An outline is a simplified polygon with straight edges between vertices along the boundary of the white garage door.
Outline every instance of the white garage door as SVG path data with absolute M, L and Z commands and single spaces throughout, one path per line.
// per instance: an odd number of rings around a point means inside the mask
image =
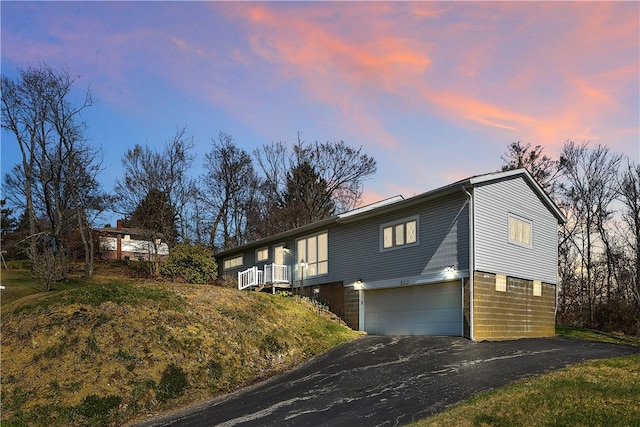
M 448 282 L 435 284 L 397 288 L 364 291 L 364 329 L 368 334 L 383 335 L 438 335 L 459 336 L 463 335 L 462 322 L 462 297 L 461 284 L 457 282 Z

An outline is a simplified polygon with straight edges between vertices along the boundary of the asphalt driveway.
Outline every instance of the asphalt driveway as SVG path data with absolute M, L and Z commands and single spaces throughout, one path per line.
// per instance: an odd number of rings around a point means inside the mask
M 463 338 L 443 337 L 395 337 L 367 336 L 335 348 L 291 371 L 251 387 L 185 411 L 145 422 L 138 426 L 350 426 L 390 426 L 403 425 L 441 411 L 480 392 L 499 387 L 521 378 L 561 368 L 584 360 L 615 357 L 638 353 L 638 348 L 564 338 L 530 339 L 512 341 L 474 343 Z

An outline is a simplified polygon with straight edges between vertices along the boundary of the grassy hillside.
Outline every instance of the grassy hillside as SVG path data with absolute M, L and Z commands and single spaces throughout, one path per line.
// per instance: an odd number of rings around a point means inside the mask
M 53 292 L 23 296 L 34 291 L 19 271 L 3 271 L 2 282 L 7 287 L 9 302 L 2 306 L 2 425 L 110 425 L 211 397 L 278 373 L 336 345 L 357 337 L 358 333 L 318 315 L 301 303 L 288 297 L 208 286 L 146 282 L 133 279 L 99 276 L 87 281 L 77 279 Z M 31 289 L 18 291 L 20 280 Z M 11 298 L 12 292 L 21 293 L 22 298 Z

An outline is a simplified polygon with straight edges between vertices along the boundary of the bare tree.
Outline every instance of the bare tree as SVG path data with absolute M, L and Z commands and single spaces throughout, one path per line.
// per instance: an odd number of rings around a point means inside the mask
M 291 223 L 290 213 L 283 210 L 282 194 L 287 185 L 287 175 L 295 163 L 287 146 L 282 142 L 273 142 L 264 145 L 253 153 L 258 163 L 258 167 L 262 174 L 258 196 L 261 209 L 251 211 L 254 234 L 260 236 L 269 236 L 288 229 Z
M 2 75 L 2 129 L 15 134 L 22 156 L 22 169 L 16 167 L 16 184 L 21 182 L 25 199 L 25 211 L 28 217 L 29 225 L 29 235 L 35 236 L 37 232 L 36 215 L 33 203 L 33 189 L 35 160 L 37 155 L 38 139 L 46 138 L 47 130 L 47 99 L 49 95 L 45 83 L 49 77 L 47 68 L 43 66 L 39 68 L 30 68 L 26 70 L 20 70 L 20 78 L 15 81 Z M 30 253 L 37 254 L 36 239 L 34 238 L 29 241 Z M 20 180 L 24 175 L 24 181 Z
M 363 181 L 375 174 L 377 168 L 375 159 L 362 152 L 362 147 L 356 149 L 348 146 L 344 141 L 319 143 L 315 142 L 311 147 L 303 147 L 301 142 L 297 147 L 303 153 L 302 158 L 308 161 L 319 174 L 321 179 L 326 183 L 326 195 L 336 207 L 337 212 L 343 212 L 356 208 L 361 202 L 363 187 Z
M 553 160 L 542 152 L 545 150 L 539 144 L 532 148 L 530 143 L 524 145 L 519 141 L 508 144 L 507 150 L 502 157 L 503 162 L 502 171 L 504 171 L 521 168 L 526 168 L 541 186 L 550 194 L 554 194 L 554 182 L 560 171 L 559 162 Z
M 88 194 L 98 191 L 96 157 L 88 145 L 85 137 L 86 125 L 82 120 L 82 112 L 93 104 L 90 90 L 86 90 L 79 103 L 70 102 L 76 78 L 72 77 L 68 70 L 57 71 L 44 64 L 35 67 L 19 70 L 19 78 L 15 80 L 2 76 L 2 128 L 16 136 L 22 155 L 22 163 L 14 168 L 4 181 L 9 186 L 20 186 L 10 193 L 16 198 L 23 197 L 24 208 L 29 221 L 28 253 L 35 257 L 38 253 L 45 257 L 53 254 L 59 265 L 60 274 L 65 278 L 67 273 L 66 260 L 70 239 L 79 217 L 84 218 L 82 223 L 90 228 L 90 224 L 86 222 L 88 205 L 80 202 L 88 200 Z M 85 272 L 90 274 L 92 267 L 87 263 Z M 92 251 L 88 245 L 84 251 Z M 52 265 L 47 261 L 43 265 Z M 89 171 L 96 172 L 92 176 Z
M 98 177 L 102 170 L 101 162 L 102 154 L 98 150 L 82 145 L 73 148 L 73 154 L 69 157 L 66 175 L 74 178 L 66 184 L 71 202 L 72 209 L 75 213 L 75 218 L 77 225 L 77 231 L 83 247 L 85 268 L 84 269 L 85 277 L 93 275 L 94 257 L 96 251 L 94 239 L 93 226 L 103 212 L 107 210 L 115 201 L 114 197 L 103 191 Z
M 298 132 L 298 141 L 289 149 L 281 142 L 266 145 L 254 153 L 264 177 L 262 189 L 270 203 L 266 207 L 268 222 L 264 222 L 264 234 L 271 234 L 293 227 L 302 225 L 325 218 L 336 213 L 340 213 L 357 207 L 361 202 L 364 181 L 376 172 L 376 160 L 362 152 L 362 147 L 356 149 L 349 146 L 343 141 L 307 144 L 302 141 Z M 304 194 L 300 191 L 304 186 Z
M 129 218 L 133 213 L 152 192 L 157 191 L 167 195 L 169 207 L 156 213 L 163 216 L 160 220 L 165 226 L 166 238 L 170 249 L 180 240 L 184 240 L 187 233 L 187 219 L 186 211 L 188 207 L 195 199 L 195 186 L 193 181 L 189 176 L 189 171 L 194 158 L 190 151 L 193 147 L 192 139 L 185 136 L 186 128 L 177 130 L 175 135 L 167 142 L 162 152 L 155 151 L 147 146 L 143 147 L 137 144 L 133 149 L 129 149 L 122 158 L 122 164 L 124 171 L 122 178 L 116 180 L 115 191 L 118 197 L 120 213 Z M 172 231 L 177 224 L 180 233 L 177 237 Z
M 291 160 L 288 147 L 282 142 L 273 142 L 270 144 L 264 144 L 261 148 L 257 149 L 253 153 L 257 161 L 259 167 L 263 175 L 263 188 L 262 193 L 266 195 L 274 201 L 278 199 L 280 190 L 286 185 L 286 174 L 291 166 Z
M 205 155 L 205 173 L 202 179 L 202 187 L 203 203 L 210 208 L 214 215 L 211 221 L 209 244 L 210 248 L 228 249 L 234 246 L 244 243 L 251 237 L 249 231 L 250 226 L 249 221 L 251 208 L 256 205 L 256 194 L 259 183 L 253 167 L 252 160 L 249 154 L 235 144 L 232 137 L 224 132 L 220 132 L 217 139 L 212 139 L 211 151 Z
M 625 208 L 621 216 L 631 232 L 626 233 L 627 238 L 625 242 L 630 251 L 629 263 L 628 263 L 631 273 L 629 278 L 631 295 L 637 310 L 640 312 L 640 165 L 635 165 L 628 163 L 626 170 L 621 175 L 619 183 L 619 196 Z
M 577 250 L 577 260 L 580 265 L 574 266 L 579 272 L 578 278 L 590 322 L 595 322 L 595 308 L 602 298 L 609 296 L 613 271 L 610 240 L 605 225 L 611 218 L 613 213 L 611 205 L 617 194 L 615 184 L 621 155 L 610 152 L 608 148 L 599 145 L 591 151 L 586 144 L 578 145 L 568 141 L 563 148 L 561 158 L 564 180 L 559 187 L 561 202 L 569 218 L 568 227 L 573 231 L 565 237 L 565 242 L 571 246 L 567 250 Z M 606 271 L 605 278 L 599 265 L 601 261 L 598 254 L 605 254 Z

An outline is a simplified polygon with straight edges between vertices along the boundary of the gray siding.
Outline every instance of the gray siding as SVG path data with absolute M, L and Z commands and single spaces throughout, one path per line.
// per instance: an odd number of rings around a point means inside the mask
M 222 257 L 215 256 L 215 259 L 218 266 L 218 272 L 219 276 L 230 275 L 236 278 L 238 272 L 246 270 L 251 267 L 256 266 L 263 270 L 265 264 L 270 264 L 274 262 L 274 247 L 283 243 L 288 248 L 295 248 L 295 239 L 281 239 L 276 241 L 262 244 L 257 244 L 249 249 L 229 252 L 228 254 Z M 240 254 L 243 254 L 243 265 L 228 270 L 224 270 L 224 260 L 235 257 Z M 264 247 L 268 247 L 269 251 L 268 259 L 260 262 L 256 262 L 256 250 Z M 290 254 L 285 254 L 285 264 L 290 265 L 295 263 L 294 255 Z
M 366 282 L 412 276 L 417 276 L 431 272 L 441 271 L 447 266 L 456 265 L 458 269 L 468 269 L 469 252 L 468 247 L 469 238 L 468 229 L 468 206 L 465 196 L 461 191 L 459 195 L 440 198 L 390 214 L 380 215 L 348 224 L 342 224 L 329 231 L 329 271 L 332 280 L 343 280 L 346 286 L 360 279 Z M 419 215 L 419 228 L 418 245 L 380 252 L 380 226 L 385 223 Z
M 273 258 L 273 245 L 285 242 L 288 248 L 295 250 L 295 242 L 297 238 L 304 237 L 324 230 L 328 230 L 328 275 L 304 278 L 304 286 L 342 281 L 347 286 L 353 284 L 356 280 L 371 281 L 415 276 L 442 271 L 445 267 L 453 265 L 460 270 L 469 269 L 469 207 L 466 196 L 462 191 L 458 194 L 441 197 L 390 213 L 384 213 L 351 222 L 342 222 L 322 226 L 293 237 L 268 242 L 270 263 Z M 419 216 L 418 245 L 380 252 L 380 225 L 407 217 Z M 217 260 L 221 274 L 237 275 L 237 271 L 242 271 L 254 266 L 256 248 L 267 246 L 257 243 L 244 251 L 230 252 L 223 258 Z M 226 271 L 223 267 L 224 259 L 240 253 L 244 253 L 243 266 Z M 286 264 L 297 268 L 298 255 L 294 253 L 286 255 Z M 299 286 L 299 280 L 294 280 L 293 286 Z M 262 268 L 264 263 L 259 263 L 257 267 Z
M 557 220 L 522 177 L 481 185 L 474 189 L 475 217 L 475 270 L 505 274 L 509 276 L 532 280 L 539 280 L 553 284 L 557 284 L 557 247 L 558 243 Z M 508 237 L 508 217 L 510 213 L 533 221 L 532 240 L 532 248 L 527 248 L 510 243 Z

